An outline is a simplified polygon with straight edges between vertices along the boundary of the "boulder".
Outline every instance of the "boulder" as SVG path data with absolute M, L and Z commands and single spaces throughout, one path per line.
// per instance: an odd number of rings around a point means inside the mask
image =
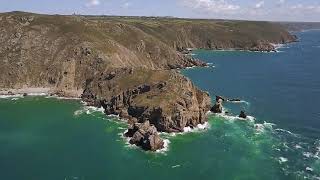
M 164 147 L 164 143 L 162 139 L 160 137 L 155 126 L 151 125 L 149 121 L 147 121 L 143 123 L 136 123 L 130 127 L 125 135 L 126 137 L 130 137 L 131 138 L 129 142 L 132 144 L 134 144 L 148 151 L 155 151 L 163 148 Z
M 247 116 L 244 111 L 241 111 L 239 117 L 242 118 L 246 119 L 247 117 Z
M 8 93 L 6 94 L 11 95 L 15 95 L 12 91 L 8 91 Z

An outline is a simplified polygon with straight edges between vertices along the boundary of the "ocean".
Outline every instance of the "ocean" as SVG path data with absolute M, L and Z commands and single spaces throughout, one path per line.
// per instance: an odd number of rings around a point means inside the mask
M 147 179 L 182 179 L 253 180 L 320 179 L 320 60 L 320 31 L 297 32 L 300 42 L 289 44 L 281 47 L 277 53 L 270 53 L 235 51 L 216 51 L 198 50 L 193 52 L 195 57 L 210 63 L 210 68 L 194 68 L 181 71 L 187 76 L 200 88 L 211 93 L 213 103 L 215 94 L 231 98 L 240 98 L 243 102 L 235 104 L 224 103 L 225 111 L 229 111 L 229 115 L 210 115 L 206 129 L 200 128 L 180 134 L 161 134 L 168 141 L 168 147 L 162 151 L 154 153 L 150 152 L 145 152 L 136 147 L 129 145 L 122 135 L 128 125 L 114 117 L 106 117 L 100 109 L 86 107 L 78 100 L 70 100 L 41 97 L 8 97 L 0 99 L 0 180 L 86 180 Z M 242 109 L 251 117 L 248 121 L 240 120 L 237 116 Z

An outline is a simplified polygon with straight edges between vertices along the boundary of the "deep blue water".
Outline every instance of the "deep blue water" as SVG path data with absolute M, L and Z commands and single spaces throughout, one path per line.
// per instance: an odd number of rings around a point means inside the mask
M 234 105 L 226 104 L 226 107 L 230 109 L 235 114 L 239 113 L 240 109 L 244 109 L 251 115 L 257 118 L 258 123 L 264 121 L 277 124 L 280 127 L 315 139 L 320 138 L 320 31 L 309 31 L 297 34 L 300 38 L 300 42 L 287 45 L 280 49 L 280 53 L 267 53 L 220 51 L 205 51 L 201 50 L 195 52 L 195 57 L 213 64 L 216 68 L 187 70 L 184 73 L 188 76 L 200 87 L 205 90 L 209 91 L 212 95 L 216 94 L 228 97 L 238 97 L 250 103 L 250 105 Z

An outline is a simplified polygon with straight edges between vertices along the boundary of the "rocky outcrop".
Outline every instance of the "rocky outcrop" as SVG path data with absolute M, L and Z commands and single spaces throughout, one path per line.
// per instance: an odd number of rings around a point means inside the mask
M 254 51 L 260 51 L 271 52 L 275 52 L 276 50 L 275 46 L 270 43 L 266 42 L 259 42 L 252 47 L 247 50 Z
M 216 96 L 216 102 L 214 106 L 212 107 L 210 111 L 214 113 L 222 113 L 223 111 L 223 106 L 222 104 L 224 100 L 225 102 L 225 99 L 224 98 L 220 96 Z
M 155 150 L 154 147 L 160 147 L 161 142 L 158 137 L 157 132 L 182 132 L 185 127 L 195 127 L 199 124 L 204 124 L 207 120 L 206 114 L 210 109 L 210 98 L 208 94 L 196 88 L 191 81 L 178 73 L 174 71 L 163 71 L 143 69 L 129 69 L 125 68 L 105 72 L 100 78 L 96 78 L 89 81 L 83 94 L 82 99 L 91 105 L 102 106 L 105 110 L 106 114 L 111 114 L 118 115 L 122 118 L 127 119 L 130 125 L 134 126 L 128 131 L 127 136 L 132 138 L 130 142 L 132 143 L 151 150 Z M 146 122 L 151 124 L 146 130 Z M 148 133 L 144 133 L 136 129 L 141 129 Z M 139 124 L 145 124 L 140 128 Z
M 125 134 L 125 136 L 131 138 L 129 142 L 132 144 L 134 144 L 141 147 L 145 150 L 151 151 L 155 151 L 163 148 L 164 146 L 164 142 L 160 137 L 155 126 L 150 124 L 149 121 L 145 121 L 144 123 L 135 123 L 129 127 L 128 131 Z
M 245 112 L 243 111 L 241 111 L 239 117 L 245 119 L 247 118 L 247 116 Z

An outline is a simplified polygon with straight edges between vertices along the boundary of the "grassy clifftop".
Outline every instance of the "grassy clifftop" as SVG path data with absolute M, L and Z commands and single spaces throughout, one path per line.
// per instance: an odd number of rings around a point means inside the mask
M 91 17 L 90 19 L 97 19 L 112 22 L 125 23 L 140 29 L 145 32 L 155 37 L 171 47 L 180 48 L 196 48 L 215 49 L 224 48 L 249 49 L 256 46 L 260 43 L 285 43 L 293 41 L 295 38 L 279 25 L 268 22 L 239 21 L 217 20 L 176 19 L 156 18 L 133 18 L 135 17 L 127 18 L 122 17 L 104 18 Z
M 270 50 L 270 43 L 285 43 L 295 40 L 281 25 L 265 22 L 234 21 L 214 20 L 198 20 L 182 19 L 135 17 L 80 16 L 44 15 L 20 12 L 0 13 L 0 60 L 2 64 L 0 68 L 1 75 L 0 80 L 0 87 L 10 87 L 17 88 L 23 86 L 47 86 L 65 90 L 84 88 L 85 81 L 111 68 L 123 68 L 127 67 L 134 68 L 142 67 L 155 70 L 181 68 L 195 65 L 195 62 L 186 57 L 176 50 L 181 51 L 186 48 L 205 48 L 209 49 L 232 48 L 252 50 Z

